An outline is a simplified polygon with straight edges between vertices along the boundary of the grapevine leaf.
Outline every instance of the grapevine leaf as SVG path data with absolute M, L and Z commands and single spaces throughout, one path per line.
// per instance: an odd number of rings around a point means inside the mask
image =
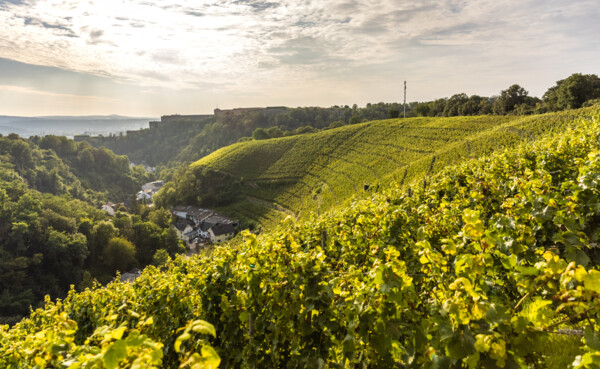
M 122 337 L 127 328 L 123 326 L 113 330 L 111 333 L 111 338 L 112 338 L 116 340 L 120 340 Z
M 191 335 L 188 333 L 184 333 L 177 338 L 174 344 L 174 348 L 175 352 L 180 352 L 180 348 L 182 343 L 187 340 L 191 338 Z
M 113 369 L 118 367 L 120 361 L 126 357 L 127 353 L 127 345 L 125 341 L 121 340 L 118 340 L 110 344 L 110 345 L 104 354 L 103 359 L 104 366 L 108 369 Z
M 599 272 L 595 270 L 590 270 L 586 276 L 584 278 L 584 284 L 585 288 L 593 291 L 597 293 L 600 293 L 600 272 Z
M 218 368 L 219 364 L 220 364 L 221 360 L 217 352 L 211 346 L 205 345 L 201 347 L 201 351 L 202 357 L 205 361 L 205 368 L 208 369 L 214 369 Z
M 214 337 L 216 337 L 216 333 L 215 329 L 213 325 L 203 320 L 197 320 L 193 323 L 192 327 L 192 331 L 197 332 L 195 333 L 209 334 L 213 336 Z
M 588 347 L 596 351 L 600 351 L 600 340 L 598 332 L 595 332 L 592 328 L 588 326 L 584 331 L 584 335 L 585 343 Z

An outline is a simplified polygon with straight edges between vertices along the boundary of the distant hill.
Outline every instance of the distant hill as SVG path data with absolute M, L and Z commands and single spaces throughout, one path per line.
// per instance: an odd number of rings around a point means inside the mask
M 215 109 L 215 115 L 173 115 L 161 117 L 161 121 L 150 124 L 148 129 L 130 132 L 126 135 L 113 137 L 93 137 L 86 140 L 96 147 L 104 146 L 121 155 L 127 155 L 133 163 L 143 163 L 153 166 L 165 165 L 169 166 L 193 162 L 220 148 L 234 143 L 243 138 L 251 137 L 256 130 L 263 129 L 268 137 L 276 137 L 293 135 L 301 132 L 319 130 L 378 119 L 387 119 L 392 111 L 398 112 L 400 105 L 396 103 L 368 104 L 363 108 L 345 106 L 321 107 L 305 107 L 291 108 L 287 107 L 241 108 L 226 110 Z
M 28 137 L 36 135 L 41 136 L 50 134 L 70 137 L 81 134 L 98 135 L 102 135 L 107 136 L 111 134 L 117 135 L 128 130 L 135 130 L 147 128 L 150 121 L 156 118 L 136 117 L 128 117 L 116 115 L 110 115 L 108 116 L 51 116 L 31 117 L 9 116 L 0 116 L 0 134 L 6 135 L 12 133 L 16 133 L 23 137 Z
M 355 195 L 364 196 L 393 181 L 402 185 L 418 179 L 422 181 L 447 166 L 539 137 L 547 131 L 561 129 L 572 122 L 579 116 L 588 116 L 590 109 L 532 116 L 488 116 L 441 118 L 416 118 L 375 121 L 347 126 L 315 133 L 265 140 L 256 140 L 234 144 L 221 149 L 192 164 L 174 183 L 167 184 L 157 200 L 166 204 L 185 203 L 220 207 L 225 213 L 263 225 L 273 224 L 287 215 L 303 216 L 312 211 L 323 212 L 334 206 L 344 204 Z

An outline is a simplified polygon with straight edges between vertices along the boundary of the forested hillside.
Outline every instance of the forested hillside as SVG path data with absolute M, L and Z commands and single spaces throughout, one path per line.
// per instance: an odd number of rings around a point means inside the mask
M 128 156 L 132 162 L 156 166 L 167 166 L 172 167 L 193 162 L 220 148 L 233 144 L 239 140 L 275 138 L 313 132 L 370 121 L 401 117 L 406 110 L 406 117 L 444 117 L 490 115 L 530 115 L 591 106 L 600 101 L 600 78 L 594 74 L 585 75 L 576 73 L 563 80 L 559 80 L 543 95 L 542 99 L 530 96 L 528 91 L 516 83 L 494 96 L 488 97 L 460 93 L 431 101 L 407 103 L 405 107 L 399 103 L 368 103 L 363 108 L 355 104 L 351 106 L 313 107 L 301 107 L 295 108 L 279 107 L 235 109 L 213 116 L 165 116 L 169 121 L 153 128 L 137 131 L 128 131 L 127 135 L 104 137 L 93 137 L 86 139 L 96 147 L 104 146 L 119 154 Z
M 258 140 L 239 143 L 223 148 L 196 162 L 163 188 L 155 201 L 160 205 L 191 204 L 216 207 L 231 215 L 263 226 L 272 225 L 288 215 L 305 216 L 312 211 L 322 212 L 334 206 L 343 204 L 353 196 L 373 192 L 393 181 L 402 185 L 416 179 L 420 180 L 452 164 L 539 137 L 546 132 L 563 129 L 582 117 L 588 117 L 596 110 L 587 109 L 532 116 L 489 116 L 442 118 L 416 118 L 376 121 L 342 127 L 321 132 L 267 140 Z
M 58 195 L 68 195 L 83 200 L 87 200 L 96 204 L 108 201 L 122 201 L 135 192 L 139 185 L 148 178 L 146 172 L 130 170 L 127 156 L 118 156 L 103 148 L 97 149 L 86 143 L 77 143 L 65 137 L 48 135 L 42 138 L 35 136 L 27 140 L 21 138 L 14 134 L 4 137 L 0 136 L 0 149 L 1 163 L 4 168 L 16 172 L 29 187 L 38 191 Z
M 599 108 L 532 118 L 526 131 L 524 121 L 507 122 L 532 141 L 445 168 L 429 176 L 425 187 L 421 181 L 383 187 L 346 207 L 298 222 L 289 217 L 278 231 L 258 236 L 246 233 L 244 245 L 225 245 L 204 256 L 176 260 L 164 271 L 149 267 L 133 284 L 112 283 L 106 287 L 71 293 L 64 301 L 48 304 L 11 329 L 0 330 L 0 367 L 64 366 L 87 367 L 216 367 L 303 367 L 346 368 L 350 367 L 471 368 L 597 368 L 600 364 L 600 278 L 598 249 L 600 204 L 600 112 Z M 583 339 L 556 334 L 563 329 L 582 330 Z M 518 140 L 497 124 L 496 130 L 506 133 L 507 142 Z M 505 136 L 488 136 L 491 141 Z
M 234 143 L 243 138 L 250 138 L 254 135 L 260 138 L 278 137 L 297 134 L 375 119 L 384 119 L 389 117 L 391 111 L 398 116 L 400 104 L 377 103 L 379 104 L 369 104 L 363 108 L 345 106 L 341 107 L 336 106 L 329 108 L 310 107 L 302 108 L 270 108 L 245 111 L 233 114 L 224 114 L 219 116 L 196 118 L 186 118 L 186 116 L 170 116 L 178 119 L 170 119 L 167 123 L 158 125 L 153 128 L 136 131 L 130 131 L 127 135 L 106 137 L 92 137 L 85 139 L 96 147 L 104 146 L 119 154 L 127 155 L 133 163 L 143 163 L 154 166 L 163 165 L 175 165 L 179 163 L 189 163 L 197 160 L 220 148 Z
M 17 321 L 29 312 L 30 306 L 37 306 L 47 294 L 55 298 L 65 296 L 71 284 L 82 287 L 91 286 L 94 277 L 104 283 L 112 279 L 116 270 L 126 271 L 134 267 L 148 265 L 159 248 L 173 255 L 181 250 L 175 231 L 170 229 L 170 214 L 165 210 L 153 210 L 133 207 L 130 215 L 122 205 L 111 222 L 106 213 L 99 210 L 100 205 L 108 200 L 116 201 L 131 198 L 147 178 L 144 171 L 131 171 L 126 157 L 116 155 L 104 148 L 96 149 L 85 143 L 76 143 L 63 137 L 49 136 L 24 140 L 15 135 L 0 138 L 0 324 Z

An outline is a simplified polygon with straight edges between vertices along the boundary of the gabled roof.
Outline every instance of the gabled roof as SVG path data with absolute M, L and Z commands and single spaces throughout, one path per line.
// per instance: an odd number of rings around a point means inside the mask
M 160 181 L 155 181 L 146 183 L 142 185 L 142 188 L 146 187 L 147 188 L 151 188 L 157 190 L 161 188 L 164 184 L 164 181 L 162 181 L 158 180 Z
M 187 211 L 187 207 L 183 205 L 178 205 L 172 208 L 172 212 L 185 212 Z
M 216 213 L 213 213 L 208 217 L 203 220 L 203 222 L 214 224 L 229 224 L 233 223 L 230 219 L 224 216 L 220 215 Z
M 225 224 L 217 223 L 211 228 L 212 232 L 215 236 L 234 233 L 234 227 L 230 224 Z
M 215 224 L 207 223 L 201 223 L 200 227 L 198 229 L 203 232 L 208 232 L 208 230 Z
M 173 224 L 174 227 L 181 232 L 185 231 L 185 230 L 188 226 L 193 228 L 192 224 L 188 223 L 190 222 L 182 221 L 178 221 Z
M 114 204 L 110 203 L 105 205 L 104 204 L 101 208 L 101 209 L 109 214 L 109 215 L 114 216 L 115 214 Z M 112 206 L 110 205 L 109 204 L 112 204 Z
M 197 208 L 196 208 L 189 211 L 188 210 L 188 215 L 190 215 L 201 221 L 210 216 L 213 212 L 209 210 Z
M 237 225 L 237 221 L 230 219 L 227 217 L 219 214 L 209 209 L 205 209 L 194 206 L 177 205 L 171 209 L 171 213 L 185 213 L 185 216 L 189 218 L 193 218 L 197 224 L 204 224 L 206 223 L 212 226 L 219 223 L 224 224 L 228 224 Z M 179 214 L 180 218 L 183 214 Z

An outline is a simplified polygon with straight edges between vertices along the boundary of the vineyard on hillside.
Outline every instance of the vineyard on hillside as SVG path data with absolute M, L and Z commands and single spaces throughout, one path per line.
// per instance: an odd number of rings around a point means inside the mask
M 344 204 L 355 195 L 361 196 L 393 181 L 402 185 L 438 172 L 445 167 L 526 141 L 541 137 L 549 131 L 562 129 L 582 117 L 590 116 L 592 109 L 581 110 L 526 117 L 510 116 L 490 116 L 443 118 L 418 118 L 378 121 L 342 127 L 322 132 L 275 139 L 238 143 L 219 150 L 193 164 L 188 171 L 189 180 L 179 180 L 172 191 L 166 202 L 195 201 L 210 189 L 195 185 L 194 176 L 206 177 L 206 170 L 211 170 L 214 175 L 242 183 L 228 197 L 231 203 L 220 207 L 220 211 L 267 226 L 275 224 L 289 214 L 304 218 L 312 211 L 323 212 L 337 205 Z
M 316 368 L 550 368 L 596 368 L 600 366 L 600 246 L 600 109 L 583 111 L 579 120 L 564 116 L 564 122 L 544 122 L 555 129 L 571 121 L 573 126 L 543 139 L 444 169 L 430 177 L 425 187 L 419 182 L 383 189 L 345 208 L 300 222 L 289 217 L 278 231 L 257 237 L 247 232 L 244 245 L 218 247 L 209 255 L 174 260 L 164 272 L 150 266 L 133 284 L 116 283 L 81 293 L 72 292 L 64 301 L 50 302 L 13 328 L 0 328 L 0 366 L 8 368 L 35 367 L 107 368 L 124 367 L 199 367 Z M 568 341 L 573 350 L 562 364 L 556 364 L 556 352 L 547 349 L 563 330 L 582 331 L 584 337 Z M 530 126 L 527 134 L 543 132 L 543 116 L 538 126 Z M 525 135 L 521 120 L 510 127 Z M 513 130 L 502 128 L 508 143 Z

